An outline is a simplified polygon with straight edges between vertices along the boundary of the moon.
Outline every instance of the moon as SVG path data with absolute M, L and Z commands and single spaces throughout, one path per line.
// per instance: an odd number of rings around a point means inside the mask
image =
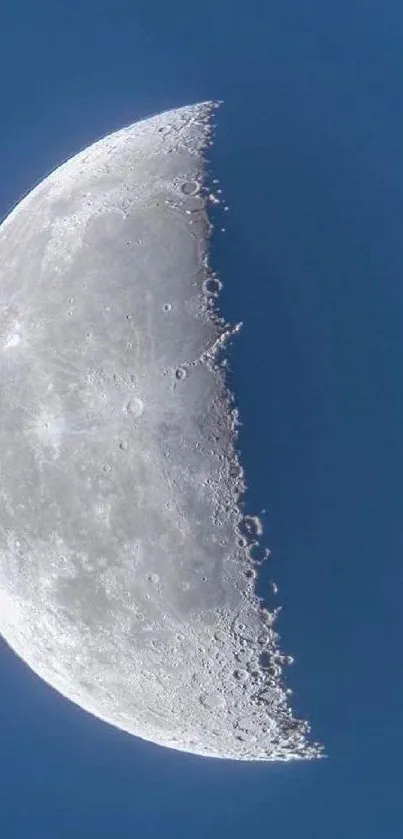
M 224 345 L 237 328 L 225 323 L 216 307 L 219 282 L 209 267 L 210 233 L 206 163 L 216 102 L 205 102 L 162 113 L 112 133 L 68 160 L 37 185 L 11 212 L 0 227 L 0 451 L 0 631 L 7 645 L 52 688 L 96 717 L 135 736 L 169 748 L 205 756 L 243 760 L 287 760 L 318 757 L 321 748 L 310 740 L 308 723 L 294 718 L 282 677 L 283 657 L 274 627 L 275 618 L 256 595 L 252 547 L 260 524 L 242 516 L 244 479 L 236 448 L 238 416 L 225 376 Z

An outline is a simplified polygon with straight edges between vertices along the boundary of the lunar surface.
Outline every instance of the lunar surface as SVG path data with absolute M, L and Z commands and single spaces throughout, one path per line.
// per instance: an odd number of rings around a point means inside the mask
M 216 103 L 202 103 L 164 113 L 114 132 L 70 159 L 47 177 L 16 206 L 0 227 L 0 453 L 0 631 L 6 642 L 29 667 L 58 692 L 97 717 L 136 736 L 170 748 L 212 757 L 264 761 L 319 757 L 321 746 L 311 741 L 308 723 L 294 718 L 281 671 L 287 660 L 280 652 L 274 617 L 255 594 L 253 546 L 259 535 L 259 522 L 242 514 L 244 479 L 236 448 L 238 417 L 225 377 L 225 344 L 236 329 L 223 322 L 216 303 L 220 284 L 209 266 L 210 233 L 206 163 Z

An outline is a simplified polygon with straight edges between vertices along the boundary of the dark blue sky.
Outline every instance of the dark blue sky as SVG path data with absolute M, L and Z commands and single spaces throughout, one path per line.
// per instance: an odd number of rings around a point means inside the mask
M 401 835 L 403 675 L 401 666 L 403 573 L 403 257 L 403 12 L 397 0 L 270 0 L 205 0 L 201 6 L 178 0 L 2 0 L 0 44 L 1 100 L 1 215 L 52 168 L 90 142 L 127 123 L 168 108 L 208 98 L 223 98 L 212 160 L 232 210 L 226 218 L 227 233 L 214 237 L 214 261 L 225 283 L 223 302 L 225 316 L 245 323 L 231 351 L 232 376 L 243 420 L 241 444 L 250 487 L 248 503 L 253 512 L 266 508 L 266 536 L 273 556 L 260 581 L 261 594 L 267 594 L 269 577 L 279 582 L 283 646 L 297 658 L 289 676 L 298 712 L 311 718 L 314 736 L 325 742 L 329 759 L 314 764 L 264 765 L 209 760 L 165 750 L 112 729 L 56 695 L 4 647 L 0 646 L 0 834 L 7 839 L 204 839 L 208 837 L 305 839 L 376 839 Z

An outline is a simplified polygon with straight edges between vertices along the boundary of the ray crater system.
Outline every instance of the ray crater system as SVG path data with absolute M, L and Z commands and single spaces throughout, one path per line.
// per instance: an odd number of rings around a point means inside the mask
M 244 479 L 236 448 L 238 415 L 226 381 L 225 344 L 235 330 L 222 319 L 218 306 L 220 282 L 210 268 L 209 253 L 212 226 L 208 216 L 207 153 L 213 139 L 212 124 L 217 103 L 207 102 L 165 112 L 111 133 L 62 164 L 21 200 L 0 226 L 0 452 L 0 633 L 18 656 L 50 686 L 89 713 L 122 730 L 165 747 L 211 757 L 255 761 L 306 759 L 320 756 L 322 748 L 311 740 L 308 722 L 294 718 L 281 671 L 288 657 L 281 655 L 274 617 L 256 594 L 256 569 L 252 551 L 260 530 L 259 522 L 242 514 Z

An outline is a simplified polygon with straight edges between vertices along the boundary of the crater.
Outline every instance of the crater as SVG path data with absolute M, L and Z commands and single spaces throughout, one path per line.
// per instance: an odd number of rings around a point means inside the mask
M 132 417 L 137 418 L 141 416 L 144 410 L 144 403 L 140 398 L 136 397 L 129 401 L 126 405 L 126 409 L 127 413 L 131 415 Z
M 186 369 L 183 367 L 178 367 L 175 371 L 175 378 L 178 380 L 182 380 L 186 378 L 187 372 L 186 374 Z
M 215 296 L 222 290 L 223 286 L 222 282 L 216 277 L 211 276 L 203 282 L 203 289 L 206 294 L 213 296 Z
M 188 196 L 190 195 L 194 195 L 198 193 L 200 189 L 200 184 L 196 181 L 190 180 L 184 182 L 181 186 L 181 190 L 183 194 Z

